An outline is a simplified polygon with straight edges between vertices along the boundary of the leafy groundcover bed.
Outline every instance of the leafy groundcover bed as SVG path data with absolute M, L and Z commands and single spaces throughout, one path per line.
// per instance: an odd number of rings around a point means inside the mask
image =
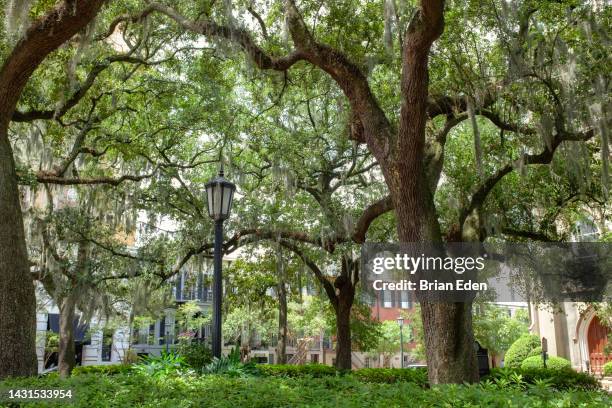
M 20 406 L 29 407 L 52 406 L 99 407 L 218 407 L 236 408 L 243 407 L 383 407 L 604 407 L 612 407 L 612 398 L 601 391 L 559 390 L 545 383 L 531 384 L 487 381 L 477 385 L 454 385 L 429 388 L 410 382 L 385 383 L 367 382 L 352 375 L 314 377 L 261 377 L 233 378 L 221 375 L 193 375 L 156 378 L 131 372 L 108 375 L 93 373 L 86 373 L 64 380 L 55 377 L 12 379 L 0 383 L 0 388 L 52 388 L 73 389 L 74 399 L 72 403 L 47 403 L 31 402 L 19 404 L 1 402 L 2 406 Z

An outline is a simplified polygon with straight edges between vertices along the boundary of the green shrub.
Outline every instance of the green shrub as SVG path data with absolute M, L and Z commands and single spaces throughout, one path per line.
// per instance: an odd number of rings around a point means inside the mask
M 180 344 L 176 350 L 178 354 L 184 358 L 186 364 L 197 371 L 201 371 L 204 367 L 212 361 L 212 353 L 210 349 L 206 344 L 199 342 L 193 342 L 191 343 L 186 343 Z
M 501 387 L 495 384 L 455 385 L 445 385 L 423 388 L 409 382 L 400 382 L 391 384 L 361 382 L 351 375 L 316 378 L 257 377 L 237 378 L 213 375 L 168 377 L 161 381 L 135 373 L 110 376 L 86 375 L 66 379 L 43 377 L 11 379 L 0 381 L 0 387 L 4 389 L 71 389 L 75 398 L 68 406 L 76 408 L 137 407 L 171 407 L 252 408 L 311 407 L 324 408 L 415 407 L 503 407 L 537 408 L 550 407 L 567 408 L 571 407 L 606 408 L 612 406 L 612 397 L 603 392 L 578 390 L 560 391 L 550 387 L 528 386 L 524 387 L 512 386 Z M 48 402 L 40 401 L 10 406 L 25 406 L 29 408 L 50 407 Z
M 162 351 L 159 356 L 147 356 L 142 358 L 140 363 L 135 364 L 131 367 L 135 372 L 155 378 L 164 378 L 170 376 L 179 374 L 186 366 L 184 358 L 175 353 Z
M 549 356 L 546 360 L 546 368 L 552 370 L 571 369 L 571 363 L 569 360 L 559 357 L 553 356 Z M 521 369 L 525 369 L 544 368 L 542 356 L 538 355 L 529 357 L 524 360 L 521 365 Z
M 509 383 L 516 383 L 518 378 L 525 384 L 536 384 L 541 381 L 546 381 L 548 385 L 556 389 L 561 390 L 577 389 L 584 390 L 594 390 L 599 389 L 600 385 L 596 378 L 586 373 L 577 372 L 569 368 L 561 369 L 554 369 L 532 368 L 526 369 L 504 368 L 493 368 L 487 376 L 482 379 L 482 382 L 489 380 L 496 382 L 501 381 L 505 381 Z
M 519 368 L 524 360 L 529 357 L 537 355 L 542 352 L 541 351 L 540 341 L 537 335 L 525 334 L 518 339 L 510 346 L 505 355 L 504 362 L 504 367 L 515 368 Z
M 241 360 L 240 352 L 238 347 L 235 347 L 228 356 L 221 356 L 221 358 L 214 357 L 211 363 L 205 366 L 202 371 L 203 374 L 223 374 L 232 377 L 247 377 L 257 375 L 259 372 L 255 363 L 251 362 L 247 363 L 243 363 Z
M 371 383 L 386 383 L 409 382 L 416 384 L 422 387 L 427 386 L 428 382 L 427 371 L 425 368 L 407 368 L 403 369 L 397 368 L 363 368 L 353 372 L 354 376 L 361 381 Z
M 291 365 L 276 365 L 262 364 L 257 366 L 258 369 L 261 375 L 265 376 L 280 377 L 289 377 L 293 378 L 300 377 L 308 377 L 319 378 L 329 376 L 334 376 L 338 374 L 338 371 L 333 367 L 321 364 Z
M 604 376 L 612 376 L 612 361 L 610 361 L 603 366 L 603 372 Z
M 113 375 L 125 373 L 129 372 L 132 368 L 132 366 L 125 364 L 112 364 L 110 365 L 101 365 L 79 366 L 75 367 L 72 372 L 72 376 L 78 376 L 86 374 L 94 374 Z
M 422 386 L 427 386 L 427 370 L 424 368 L 408 369 L 388 368 L 365 368 L 343 373 L 330 366 L 319 364 L 293 365 L 264 365 L 257 366 L 260 373 L 262 376 L 295 378 L 306 377 L 319 378 L 342 375 L 351 376 L 362 382 L 371 383 L 385 383 L 410 382 Z

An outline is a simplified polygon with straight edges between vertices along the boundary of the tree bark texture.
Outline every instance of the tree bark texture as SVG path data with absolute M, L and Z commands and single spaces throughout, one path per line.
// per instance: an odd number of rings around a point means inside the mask
M 76 304 L 76 293 L 71 293 L 64 298 L 59 306 L 60 313 L 59 322 L 59 341 L 58 364 L 58 369 L 60 377 L 65 378 L 69 377 L 76 363 L 75 341 L 74 334 L 74 327 Z
M 348 370 L 352 369 L 352 345 L 350 321 L 352 308 L 355 294 L 355 286 L 357 282 L 357 270 L 358 264 L 354 263 L 349 257 L 345 256 L 342 259 L 342 271 L 340 276 L 335 279 L 334 284 L 336 292 L 336 301 L 331 303 L 334 305 L 337 329 L 336 348 L 336 368 L 343 370 Z

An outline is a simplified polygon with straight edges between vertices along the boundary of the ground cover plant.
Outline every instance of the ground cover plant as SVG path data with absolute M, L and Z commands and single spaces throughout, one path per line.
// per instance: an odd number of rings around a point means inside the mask
M 362 381 L 355 375 L 329 376 L 314 378 L 309 376 L 297 377 L 232 377 L 224 375 L 198 375 L 154 377 L 133 372 L 111 375 L 83 374 L 66 379 L 52 376 L 5 380 L 0 386 L 15 388 L 71 388 L 76 396 L 69 406 L 65 404 L 23 403 L 23 407 L 66 406 L 94 408 L 103 407 L 247 407 L 252 408 L 295 407 L 439 407 L 608 407 L 612 402 L 612 398 L 601 391 L 566 390 L 562 392 L 542 382 L 535 384 L 487 381 L 473 385 L 446 385 L 424 388 L 412 382 L 400 382 L 389 384 L 382 382 L 371 383 Z

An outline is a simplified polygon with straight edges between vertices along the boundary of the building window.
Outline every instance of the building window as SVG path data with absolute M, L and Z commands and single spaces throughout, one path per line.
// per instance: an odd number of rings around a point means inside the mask
M 410 296 L 408 291 L 402 291 L 400 292 L 401 308 L 404 309 L 410 309 L 411 307 Z
M 155 345 L 155 323 L 153 323 L 148 326 L 148 328 L 145 326 L 136 328 L 136 334 L 137 344 L 142 344 Z
M 385 308 L 389 308 L 393 307 L 392 294 L 390 291 L 385 290 L 384 292 L 383 290 L 383 307 Z
M 158 344 L 161 345 L 165 344 L 166 342 L 166 335 L 165 330 L 166 332 L 165 321 L 165 317 L 164 315 L 160 321 L 159 330 L 159 340 Z
M 319 363 L 319 354 L 311 354 L 311 363 Z
M 102 335 L 102 342 L 101 361 L 111 361 L 111 356 L 113 341 L 113 331 L 108 329 L 104 329 Z

